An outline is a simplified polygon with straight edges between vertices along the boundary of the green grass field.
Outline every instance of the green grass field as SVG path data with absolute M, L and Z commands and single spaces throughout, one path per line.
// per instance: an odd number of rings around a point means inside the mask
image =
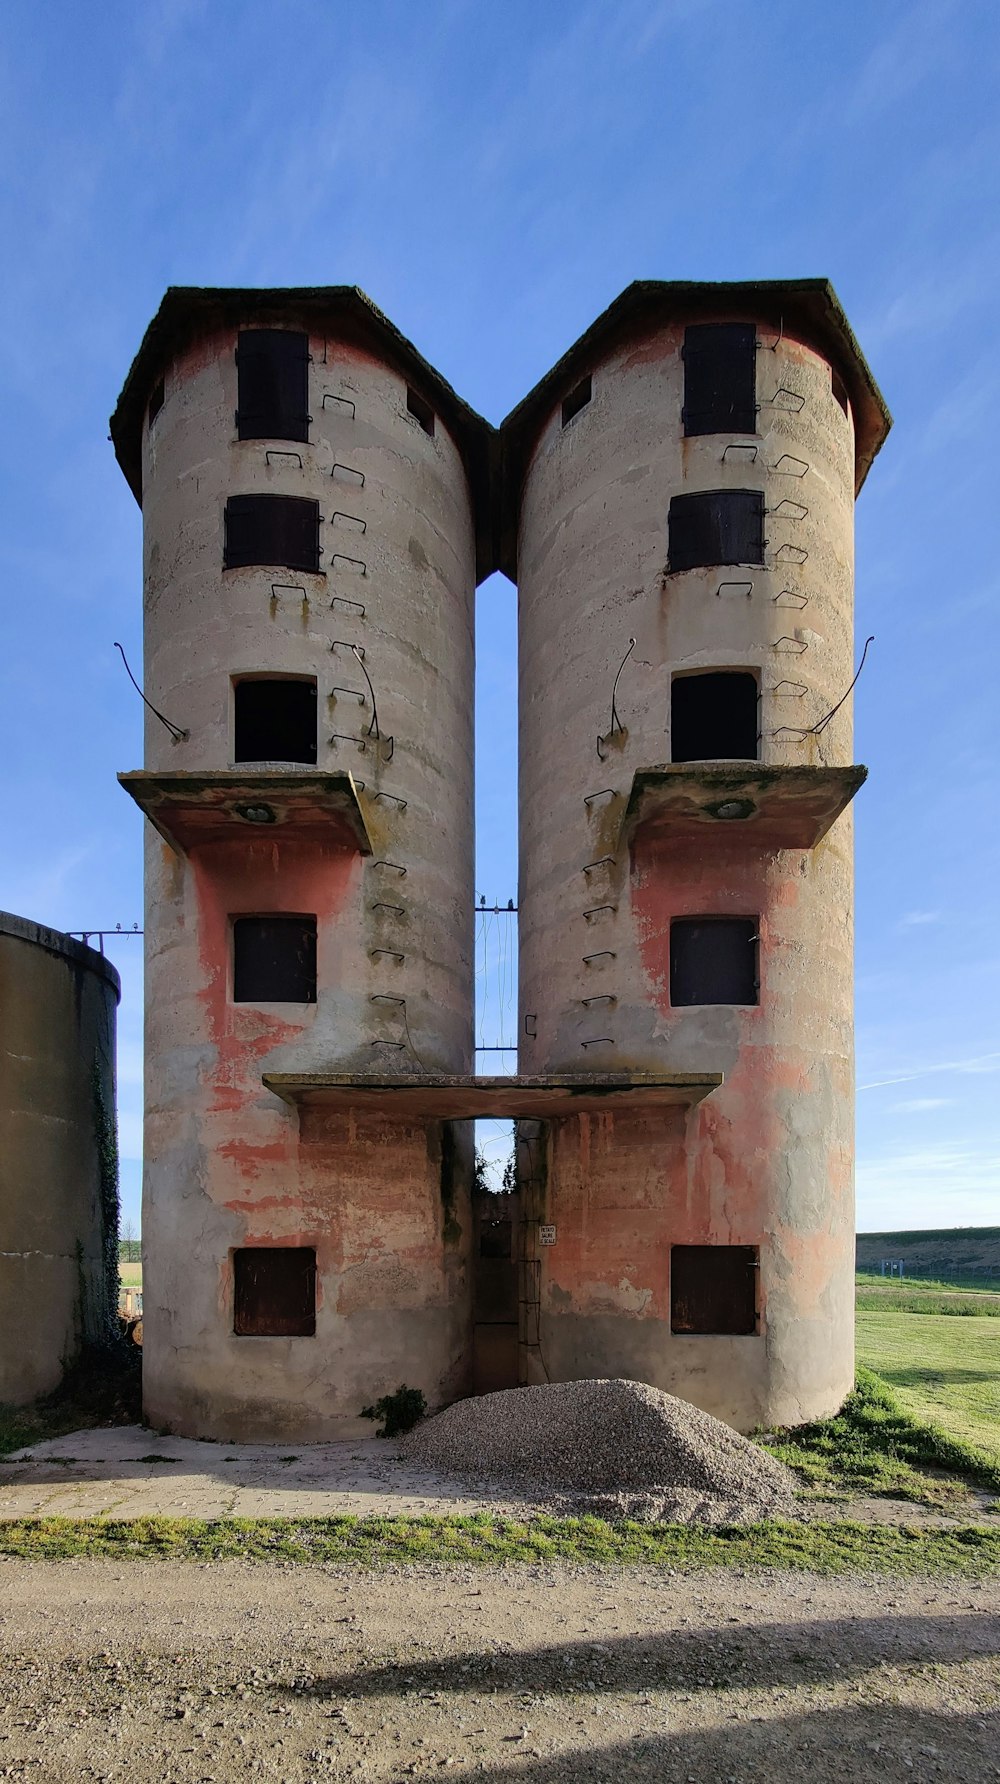
M 948 1314 L 964 1317 L 1000 1316 L 1000 1288 L 973 1287 L 969 1281 L 890 1279 L 858 1271 L 856 1278 L 856 1305 L 858 1312 L 907 1312 L 923 1314 Z
M 122 1262 L 119 1266 L 119 1275 L 123 1287 L 142 1288 L 142 1263 L 128 1263 Z
M 919 1311 L 859 1311 L 857 1318 L 857 1360 L 888 1384 L 899 1403 L 914 1418 L 932 1425 L 1000 1466 L 1000 1325 L 991 1317 L 958 1317 L 943 1313 L 931 1318 Z

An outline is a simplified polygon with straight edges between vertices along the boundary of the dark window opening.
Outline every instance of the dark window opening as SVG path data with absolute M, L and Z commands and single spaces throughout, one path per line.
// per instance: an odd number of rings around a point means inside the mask
M 319 571 L 319 507 L 317 502 L 306 498 L 272 495 L 244 495 L 230 497 L 226 504 L 224 568 L 261 565 L 315 572 Z
M 154 387 L 149 400 L 148 409 L 148 425 L 151 426 L 162 408 L 165 400 L 165 381 L 162 377 Z
M 240 440 L 266 438 L 307 441 L 309 436 L 308 390 L 309 338 L 305 332 L 268 329 L 240 331 L 237 344 L 238 386 L 237 428 Z
M 849 399 L 845 385 L 835 369 L 831 368 L 831 378 L 832 394 L 846 416 L 850 419 Z
M 685 330 L 684 353 L 684 432 L 688 436 L 725 432 L 754 433 L 756 429 L 756 329 L 754 323 L 694 324 Z
M 312 764 L 317 763 L 317 685 L 315 679 L 240 679 L 234 686 L 234 758 L 237 763 L 267 761 Z
M 233 921 L 233 1000 L 237 1003 L 283 1002 L 309 1004 L 316 1002 L 316 950 L 317 928 L 315 915 L 276 915 L 263 917 L 239 917 Z
M 755 1005 L 759 1002 L 758 964 L 758 920 L 754 918 L 735 918 L 698 917 L 672 920 L 670 927 L 670 1003 L 675 1007 L 704 1004 Z
M 254 1248 L 236 1250 L 233 1255 L 234 1275 L 234 1332 L 239 1335 L 270 1336 L 313 1336 L 316 1328 L 316 1253 L 312 1247 Z
M 758 756 L 758 691 L 756 677 L 750 673 L 731 671 L 676 676 L 671 685 L 671 757 L 673 762 L 725 760 L 756 760 Z
M 747 490 L 715 490 L 677 496 L 671 500 L 669 511 L 669 571 L 682 571 L 701 566 L 740 564 L 764 565 L 764 492 Z
M 407 410 L 416 420 L 425 433 L 433 437 L 435 430 L 435 414 L 433 409 L 413 388 L 407 386 Z
M 480 1228 L 480 1258 L 510 1260 L 512 1253 L 512 1222 L 508 1219 L 498 1219 L 482 1222 Z
M 573 388 L 562 403 L 562 425 L 564 429 L 572 419 L 586 406 L 590 403 L 592 396 L 592 378 L 588 375 Z
M 759 1252 L 755 1246 L 683 1245 L 671 1247 L 671 1328 L 672 1332 L 723 1335 L 747 1335 L 757 1331 Z

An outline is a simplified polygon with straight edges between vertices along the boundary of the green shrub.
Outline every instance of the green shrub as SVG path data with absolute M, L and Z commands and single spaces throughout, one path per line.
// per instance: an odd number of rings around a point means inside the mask
M 382 1396 L 372 1405 L 362 1409 L 361 1417 L 384 1421 L 376 1433 L 378 1437 L 387 1438 L 402 1434 L 412 1429 L 426 1416 L 427 1403 L 422 1390 L 401 1385 L 393 1394 Z

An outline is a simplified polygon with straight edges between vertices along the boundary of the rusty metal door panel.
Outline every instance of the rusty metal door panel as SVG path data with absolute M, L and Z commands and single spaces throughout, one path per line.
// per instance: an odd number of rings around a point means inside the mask
M 727 1335 L 747 1335 L 757 1331 L 758 1308 L 759 1253 L 757 1247 L 716 1245 L 700 1246 L 672 1246 L 670 1258 L 671 1330 L 678 1333 Z
M 315 1334 L 316 1274 L 316 1253 L 312 1247 L 289 1247 L 275 1248 L 256 1247 L 237 1250 L 234 1254 L 234 1331 L 240 1336 L 310 1336 Z

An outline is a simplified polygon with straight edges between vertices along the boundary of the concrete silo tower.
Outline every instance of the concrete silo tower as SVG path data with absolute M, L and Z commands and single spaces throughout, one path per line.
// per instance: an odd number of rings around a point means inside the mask
M 196 1435 L 322 1437 L 344 1429 L 365 1403 L 408 1380 L 440 1402 L 463 1390 L 468 1362 L 468 1132 L 426 1113 L 419 1099 L 395 1108 L 377 1086 L 426 1074 L 469 1074 L 473 1061 L 473 600 L 478 566 L 487 571 L 489 429 L 356 288 L 168 291 L 130 371 L 111 426 L 119 461 L 144 514 L 146 766 L 121 778 L 146 815 L 146 1169 L 144 1193 L 146 1408 L 154 1423 Z
M 502 426 L 505 504 L 502 568 L 518 582 L 520 610 L 520 984 L 523 1074 L 578 1077 L 588 1112 L 548 1123 L 523 1148 L 529 1197 L 522 1289 L 522 1371 L 527 1380 L 626 1374 L 675 1392 L 740 1427 L 814 1417 L 840 1404 L 853 1374 L 853 1226 L 852 797 L 864 777 L 852 748 L 853 500 L 889 427 L 889 416 L 832 290 L 824 280 L 721 285 L 642 283 L 629 287 Z

